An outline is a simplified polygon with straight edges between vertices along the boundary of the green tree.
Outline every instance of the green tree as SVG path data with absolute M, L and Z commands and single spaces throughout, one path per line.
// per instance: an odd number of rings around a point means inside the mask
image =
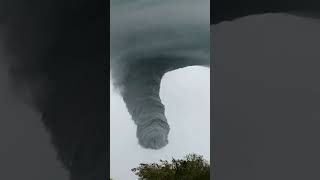
M 188 154 L 184 159 L 178 160 L 172 158 L 171 162 L 160 160 L 160 163 L 156 163 L 146 164 L 141 163 L 139 167 L 132 169 L 132 172 L 139 177 L 139 180 L 196 180 L 210 180 L 210 165 L 202 156 L 194 154 Z

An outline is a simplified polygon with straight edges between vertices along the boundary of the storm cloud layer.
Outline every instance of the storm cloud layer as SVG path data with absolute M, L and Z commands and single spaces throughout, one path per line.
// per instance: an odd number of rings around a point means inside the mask
M 110 61 L 111 67 L 111 74 L 114 84 L 121 94 L 126 104 L 128 110 L 137 126 L 137 135 L 140 145 L 145 148 L 158 149 L 164 147 L 168 142 L 169 125 L 165 115 L 165 108 L 159 96 L 161 78 L 166 72 L 185 67 L 194 65 L 209 66 L 210 62 L 210 21 L 209 0 L 194 1 L 190 0 L 160 1 L 119 1 L 113 0 L 111 3 L 111 41 L 110 45 L 111 51 Z

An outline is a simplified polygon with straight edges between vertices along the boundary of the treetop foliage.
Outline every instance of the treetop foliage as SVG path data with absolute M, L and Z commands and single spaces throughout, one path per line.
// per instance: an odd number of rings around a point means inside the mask
M 160 163 L 153 163 L 149 164 L 141 163 L 139 167 L 132 169 L 132 172 L 139 177 L 139 180 L 165 180 L 163 179 L 170 180 L 210 180 L 210 166 L 209 162 L 205 160 L 202 156 L 194 154 L 187 154 L 184 159 L 176 159 L 172 158 L 171 162 L 164 160 L 160 160 Z

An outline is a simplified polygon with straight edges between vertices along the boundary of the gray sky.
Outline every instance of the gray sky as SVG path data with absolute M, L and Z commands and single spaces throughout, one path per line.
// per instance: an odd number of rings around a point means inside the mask
M 255 180 L 283 180 L 320 179 L 319 169 L 320 165 L 320 147 L 319 143 L 320 131 L 320 78 L 320 53 L 320 22 L 297 17 L 277 14 L 273 15 L 268 14 L 243 18 L 233 22 L 227 22 L 214 26 L 213 41 L 213 55 L 216 62 L 216 93 L 214 102 L 216 106 L 215 133 L 215 150 L 214 160 L 216 164 L 215 179 L 220 180 L 232 180 L 236 179 Z
M 169 143 L 165 148 L 158 150 L 149 150 L 141 148 L 138 144 L 136 136 L 136 127 L 134 123 L 131 119 L 123 101 L 119 95 L 114 90 L 110 82 L 110 110 L 111 114 L 110 131 L 110 141 L 111 177 L 117 180 L 133 180 L 138 178 L 131 172 L 132 168 L 137 167 L 139 163 L 148 162 L 157 162 L 161 159 L 182 158 L 189 153 L 196 153 L 204 156 L 206 160 L 210 160 L 210 69 L 202 67 L 189 67 L 170 72 L 166 74 L 162 81 L 160 95 L 166 108 L 166 113 L 171 130 L 169 134 Z

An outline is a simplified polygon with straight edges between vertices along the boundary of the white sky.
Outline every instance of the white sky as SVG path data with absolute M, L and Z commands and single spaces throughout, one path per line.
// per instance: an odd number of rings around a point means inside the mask
M 186 154 L 195 153 L 203 155 L 205 159 L 210 160 L 210 69 L 203 67 L 188 67 L 182 69 L 176 70 L 166 74 L 162 81 L 160 95 L 162 100 L 166 107 L 166 114 L 171 129 L 169 135 L 169 143 L 165 148 L 158 150 L 149 150 L 141 148 L 138 144 L 136 136 L 136 127 L 130 116 L 120 95 L 118 95 L 111 85 L 110 94 L 110 113 L 111 118 L 110 127 L 110 159 L 111 177 L 117 180 L 133 180 L 138 178 L 131 171 L 131 169 L 137 167 L 139 163 L 148 162 L 157 162 L 161 159 L 171 160 L 172 157 L 177 158 L 183 158 Z

